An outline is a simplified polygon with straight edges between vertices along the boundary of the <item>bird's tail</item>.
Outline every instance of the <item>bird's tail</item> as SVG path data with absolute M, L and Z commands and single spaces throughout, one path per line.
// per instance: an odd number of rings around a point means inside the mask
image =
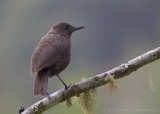
M 42 96 L 46 96 L 47 95 L 48 87 L 48 83 L 49 71 L 47 70 L 42 70 L 38 72 L 37 75 L 34 87 L 34 94 L 35 96 L 39 95 Z

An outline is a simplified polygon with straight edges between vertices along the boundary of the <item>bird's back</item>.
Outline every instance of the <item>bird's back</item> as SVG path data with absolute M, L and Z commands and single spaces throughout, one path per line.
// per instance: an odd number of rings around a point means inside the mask
M 56 73 L 58 73 L 58 74 L 65 69 L 68 65 L 70 61 L 70 53 L 71 45 L 70 38 L 65 38 L 71 36 L 63 36 L 62 34 L 58 34 L 54 33 L 54 32 L 50 34 L 50 32 L 49 32 L 42 38 L 39 44 L 34 51 L 31 58 L 31 69 L 32 75 L 35 72 L 37 72 L 47 68 L 52 69 L 52 75 Z

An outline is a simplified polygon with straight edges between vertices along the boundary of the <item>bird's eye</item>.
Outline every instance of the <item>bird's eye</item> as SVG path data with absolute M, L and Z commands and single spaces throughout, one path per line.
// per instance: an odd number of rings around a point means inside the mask
M 65 30 L 69 28 L 69 25 L 65 25 L 63 26 Z

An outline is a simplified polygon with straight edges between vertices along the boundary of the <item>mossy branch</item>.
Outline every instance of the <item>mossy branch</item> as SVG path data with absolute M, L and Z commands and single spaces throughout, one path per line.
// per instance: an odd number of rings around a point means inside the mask
M 103 73 L 97 75 L 90 78 L 76 83 L 70 86 L 69 90 L 68 88 L 67 96 L 65 98 L 65 91 L 66 90 L 62 89 L 50 95 L 50 99 L 47 98 L 47 97 L 43 99 L 32 105 L 23 112 L 20 114 L 37 114 L 43 112 L 56 105 L 74 96 L 78 96 L 80 93 L 88 91 L 94 88 L 96 88 L 103 85 L 107 84 L 109 81 L 108 77 L 111 76 L 112 76 L 116 79 L 118 79 L 124 77 L 128 75 L 134 71 L 135 71 L 139 68 L 154 61 L 158 59 L 160 59 L 160 47 L 157 48 L 152 50 L 137 57 L 113 69 Z

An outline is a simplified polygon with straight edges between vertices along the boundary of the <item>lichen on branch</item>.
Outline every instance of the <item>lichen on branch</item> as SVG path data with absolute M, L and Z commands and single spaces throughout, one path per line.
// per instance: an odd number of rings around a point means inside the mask
M 143 54 L 115 68 L 100 74 L 93 76 L 88 79 L 78 82 L 70 86 L 69 90 L 68 88 L 67 96 L 65 96 L 65 91 L 66 90 L 62 89 L 50 95 L 50 99 L 47 98 L 47 97 L 32 105 L 23 112 L 21 113 L 24 114 L 33 114 L 35 110 L 34 110 L 35 108 L 37 112 L 43 112 L 56 105 L 68 99 L 69 99 L 74 96 L 80 95 L 80 94 L 91 90 L 95 88 L 99 87 L 108 83 L 110 81 L 106 80 L 107 75 L 108 76 L 112 76 L 116 79 L 118 79 L 124 77 L 128 75 L 134 71 L 135 71 L 141 67 L 154 61 L 160 59 L 160 47 L 159 47 L 155 49 L 154 49 Z M 39 108 L 39 106 L 42 106 L 42 108 Z

